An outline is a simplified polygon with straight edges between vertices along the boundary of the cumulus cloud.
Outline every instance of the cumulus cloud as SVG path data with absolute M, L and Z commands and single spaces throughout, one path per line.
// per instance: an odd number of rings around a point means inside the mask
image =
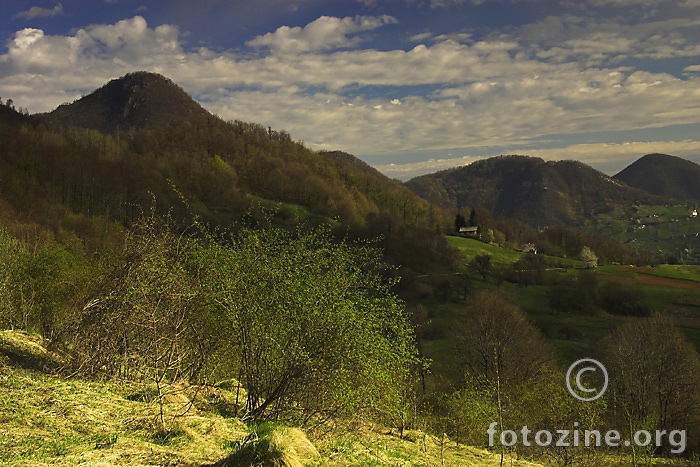
M 346 48 L 356 45 L 362 41 L 361 37 L 352 35 L 359 33 L 372 30 L 384 25 L 398 22 L 395 18 L 386 15 L 378 17 L 363 16 L 339 18 L 323 16 L 308 24 L 304 28 L 283 26 L 272 33 L 268 33 L 247 42 L 248 47 L 266 47 L 275 52 L 285 54 L 329 50 L 339 48 Z
M 56 16 L 64 13 L 63 7 L 61 3 L 57 3 L 54 8 L 44 8 L 36 6 L 31 7 L 29 10 L 19 12 L 13 16 L 13 19 L 17 19 L 19 18 L 27 20 L 38 18 L 46 18 Z

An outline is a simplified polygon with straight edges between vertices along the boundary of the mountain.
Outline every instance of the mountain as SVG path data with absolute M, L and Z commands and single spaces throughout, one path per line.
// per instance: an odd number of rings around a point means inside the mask
M 150 126 L 154 127 L 176 123 L 208 119 L 212 116 L 195 101 L 181 88 L 167 78 L 158 74 L 147 72 L 134 72 L 117 79 L 112 80 L 96 91 L 70 104 L 64 104 L 43 117 L 52 123 L 94 129 L 106 133 L 114 133 L 131 129 L 139 129 Z
M 656 195 L 673 198 L 679 200 L 700 200 L 700 165 L 685 159 L 665 154 L 648 154 L 639 159 L 612 177 L 632 187 L 638 188 Z
M 53 237 L 74 234 L 86 243 L 97 244 L 115 241 L 104 234 L 113 223 L 126 227 L 150 207 L 154 198 L 161 213 L 169 211 L 178 222 L 188 223 L 193 213 L 212 226 L 225 228 L 240 220 L 268 222 L 291 227 L 301 224 L 332 223 L 340 235 L 364 238 L 381 238 L 390 261 L 418 268 L 450 262 L 451 251 L 439 233 L 447 230 L 452 223 L 452 214 L 428 203 L 399 182 L 392 180 L 351 155 L 338 152 L 316 152 L 293 140 L 287 132 L 240 121 L 227 122 L 209 113 L 169 79 L 152 73 L 138 72 L 115 79 L 83 98 L 45 114 L 26 116 L 9 109 L 0 113 L 0 214 L 13 213 L 10 217 L 21 223 L 29 220 L 49 230 Z
M 511 155 L 480 160 L 464 167 L 456 168 L 418 177 L 408 181 L 406 185 L 423 198 L 454 211 L 464 208 L 482 207 L 488 209 L 494 215 L 514 218 L 532 226 L 543 226 L 560 224 L 581 225 L 587 217 L 611 210 L 615 204 L 653 201 L 654 197 L 646 192 L 630 187 L 578 161 L 546 161 L 534 157 Z

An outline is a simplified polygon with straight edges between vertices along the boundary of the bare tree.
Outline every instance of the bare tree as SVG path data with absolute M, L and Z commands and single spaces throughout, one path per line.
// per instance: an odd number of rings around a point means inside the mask
M 700 357 L 696 351 L 685 339 L 681 332 L 662 317 L 656 315 L 650 318 L 631 321 L 614 330 L 603 347 L 605 362 L 610 374 L 613 402 L 621 422 L 631 433 L 642 428 L 652 428 L 669 431 L 684 428 L 689 430 L 697 427 L 700 416 Z

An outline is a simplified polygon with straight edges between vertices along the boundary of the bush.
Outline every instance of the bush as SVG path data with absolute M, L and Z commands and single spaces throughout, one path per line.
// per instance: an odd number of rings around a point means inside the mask
M 607 312 L 614 315 L 644 317 L 650 316 L 652 312 L 651 306 L 647 303 L 644 295 L 641 291 L 628 288 L 620 284 L 611 282 L 603 286 L 599 291 L 600 301 L 600 306 Z

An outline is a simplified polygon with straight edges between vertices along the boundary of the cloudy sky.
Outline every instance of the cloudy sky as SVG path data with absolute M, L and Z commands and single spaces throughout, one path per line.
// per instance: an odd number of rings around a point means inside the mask
M 700 162 L 700 0 L 222 0 L 2 0 L 0 7 L 0 96 L 34 113 L 47 111 L 91 92 L 109 80 L 137 70 L 156 71 L 174 80 L 206 108 L 227 120 L 239 119 L 283 130 L 313 149 L 340 149 L 356 155 L 390 176 L 403 179 L 501 154 L 526 154 L 551 159 L 577 159 L 612 174 L 646 153 L 664 152 Z

